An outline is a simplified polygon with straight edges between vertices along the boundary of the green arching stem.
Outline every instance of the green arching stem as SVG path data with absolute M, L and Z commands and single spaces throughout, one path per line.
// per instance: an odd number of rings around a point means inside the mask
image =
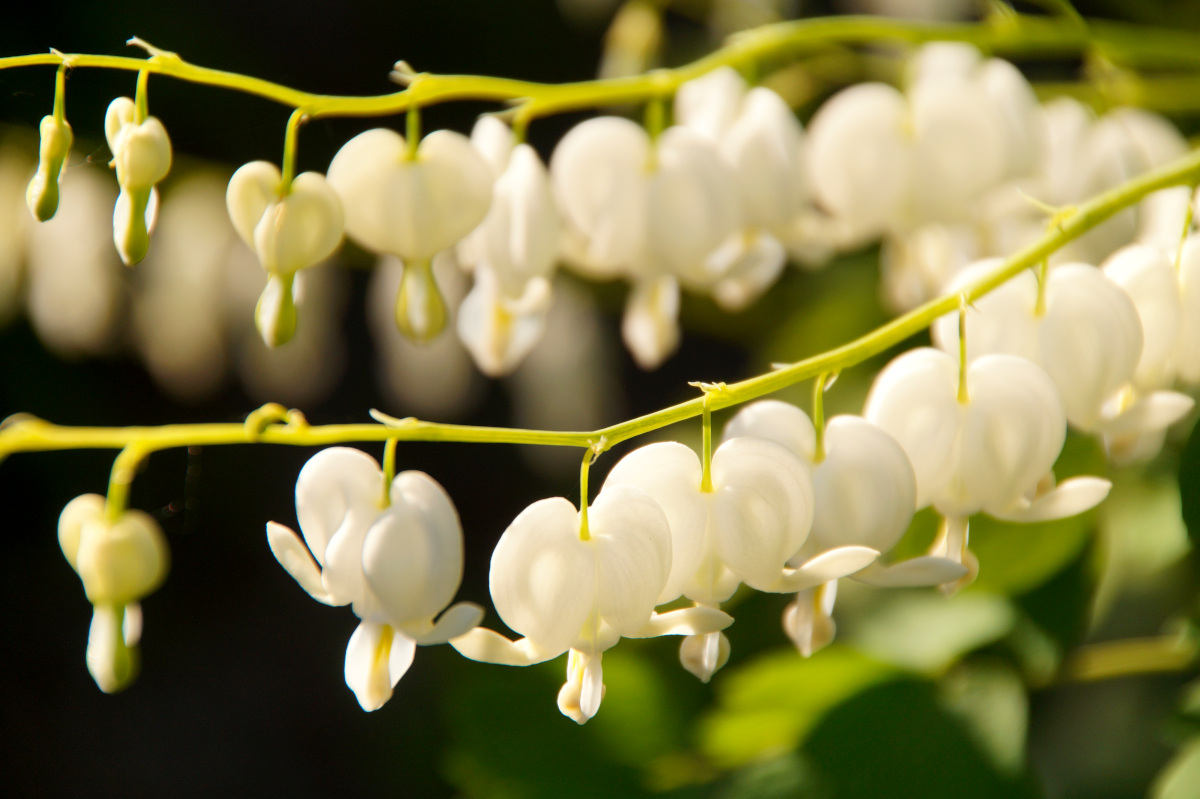
M 143 69 L 139 71 L 137 79 L 135 98 L 135 122 L 139 124 L 143 123 L 149 115 L 148 110 L 148 81 L 151 70 Z
M 824 444 L 825 424 L 823 398 L 829 376 L 829 373 L 822 373 L 815 379 L 813 389 L 812 420 L 815 432 L 815 441 L 813 461 L 818 464 L 824 461 L 826 455 Z
M 723 65 L 741 69 L 769 60 L 788 58 L 828 45 L 861 45 L 888 42 L 910 46 L 936 40 L 966 42 L 990 53 L 1018 57 L 1071 57 L 1097 49 L 1111 60 L 1132 67 L 1166 67 L 1200 69 L 1200 48 L 1195 37 L 1183 31 L 1096 20 L 1083 27 L 1072 19 L 1021 16 L 985 23 L 945 23 L 846 16 L 779 23 L 734 36 L 724 48 L 689 64 L 636 76 L 553 85 L 485 76 L 420 74 L 406 89 L 384 95 L 355 97 L 313 94 L 257 78 L 190 64 L 175 54 L 147 47 L 152 54 L 149 58 L 53 52 L 0 58 L 0 69 L 45 65 L 126 70 L 165 75 L 190 82 L 238 91 L 297 108 L 307 108 L 310 116 L 384 116 L 406 112 L 411 107 L 458 100 L 472 100 L 521 103 L 515 117 L 523 123 L 550 114 L 608 105 L 635 104 L 673 93 L 681 84 Z M 1143 97 L 1148 105 L 1159 107 L 1155 99 L 1171 105 L 1173 110 L 1198 110 L 1200 93 L 1192 91 L 1200 76 L 1175 76 Z
M 1059 248 L 1149 194 L 1171 186 L 1193 184 L 1200 179 L 1200 150 L 1171 164 L 1123 184 L 1066 213 L 1045 234 L 957 293 L 937 298 L 844 345 L 762 375 L 724 386 L 718 394 L 694 399 L 598 430 L 586 432 L 560 432 L 443 424 L 375 415 L 382 424 L 345 424 L 339 425 L 269 424 L 257 435 L 250 435 L 243 423 L 111 428 L 64 427 L 24 416 L 0 427 L 0 459 L 13 452 L 93 448 L 121 448 L 136 443 L 150 451 L 178 447 L 260 442 L 307 446 L 319 446 L 351 442 L 398 440 L 524 444 L 582 447 L 601 452 L 632 438 L 703 414 L 706 402 L 711 412 L 753 400 L 824 373 L 834 373 L 855 366 L 929 327 L 937 319 L 983 296 L 1022 271 L 1039 264 Z
M 958 320 L 959 378 L 957 399 L 960 404 L 966 404 L 970 401 L 967 381 L 968 370 L 967 345 L 967 331 L 966 316 L 969 304 L 965 292 L 960 298 L 958 313 Z
M 1073 683 L 1097 681 L 1141 674 L 1179 672 L 1197 665 L 1200 652 L 1195 639 L 1189 636 L 1167 635 L 1158 637 L 1138 638 L 1088 644 L 1079 647 L 1067 656 L 1055 680 L 1056 683 Z
M 384 455 L 382 469 L 383 478 L 381 507 L 388 507 L 390 503 L 390 489 L 395 476 L 396 460 L 396 450 L 399 439 L 394 437 L 388 439 L 385 444 Z
M 298 131 L 300 126 L 306 119 L 306 112 L 301 108 L 296 108 L 289 118 L 286 128 L 279 194 L 284 196 L 290 193 L 295 174 L 295 167 L 298 144 Z
M 61 123 L 65 122 L 65 83 L 67 67 L 65 64 L 60 64 L 56 72 L 55 91 L 53 106 L 53 116 L 56 122 Z
M 667 125 L 667 116 L 666 99 L 662 97 L 654 97 L 647 102 L 644 114 L 644 126 L 651 140 L 655 142 Z

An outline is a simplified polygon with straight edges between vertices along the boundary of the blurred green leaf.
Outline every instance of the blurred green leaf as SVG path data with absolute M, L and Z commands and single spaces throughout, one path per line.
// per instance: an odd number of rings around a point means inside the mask
M 1190 538 L 1193 544 L 1200 544 L 1200 423 L 1193 430 L 1180 456 L 1178 481 L 1180 492 L 1182 517 Z
M 937 536 L 941 518 L 933 508 L 927 507 L 917 512 L 904 536 L 888 555 L 888 561 L 899 561 L 925 555 Z
M 717 682 L 718 708 L 700 720 L 701 750 L 718 765 L 732 768 L 793 750 L 828 710 L 867 687 L 900 676 L 896 669 L 852 650 L 835 644 L 807 659 L 801 658 L 792 648 L 758 656 L 739 668 L 726 670 L 723 679 Z
M 1098 579 L 1097 548 L 1094 539 L 1089 539 L 1082 550 L 1056 575 L 1036 588 L 1017 597 L 1015 601 L 1027 619 L 1050 638 L 1056 648 L 1054 667 L 1063 653 L 1082 642 L 1087 632 L 1092 610 L 1092 602 Z
M 815 799 L 828 796 L 828 792 L 821 789 L 817 781 L 813 768 L 800 753 L 793 751 L 765 761 L 753 763 L 734 773 L 722 788 L 715 793 L 716 799 Z
M 950 598 L 929 590 L 896 591 L 889 593 L 887 602 L 863 617 L 841 635 L 840 640 L 856 647 L 868 655 L 899 667 L 931 675 L 940 674 L 967 652 L 1004 637 L 1012 628 L 1016 618 L 1013 607 L 1004 597 L 980 592 L 966 593 Z
M 960 722 L 940 708 L 932 684 L 909 679 L 872 686 L 830 711 L 812 732 L 803 748 L 820 774 L 821 780 L 838 799 L 877 799 L 884 797 L 920 797 L 924 799 L 1015 799 L 1040 795 L 1028 775 L 1011 775 L 998 770 L 974 743 Z
M 1012 668 L 998 661 L 964 662 L 948 674 L 938 684 L 942 706 L 960 721 L 974 742 L 1001 773 L 1018 774 L 1023 768 L 1029 716 L 1028 699 L 1023 681 Z
M 1183 746 L 1156 779 L 1149 794 L 1152 799 L 1195 799 L 1200 793 L 1200 738 L 1196 738 Z

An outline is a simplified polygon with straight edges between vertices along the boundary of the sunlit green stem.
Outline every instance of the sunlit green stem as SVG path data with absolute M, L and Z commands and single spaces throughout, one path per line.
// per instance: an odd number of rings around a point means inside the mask
M 130 487 L 140 465 L 153 449 L 142 442 L 132 442 L 125 446 L 115 459 L 111 472 L 105 507 L 105 520 L 111 524 L 116 523 L 127 509 Z
M 61 64 L 56 72 L 55 91 L 53 106 L 53 115 L 55 120 L 60 123 L 65 122 L 65 83 L 67 67 Z
M 826 456 L 824 443 L 825 431 L 825 417 L 823 403 L 823 399 L 829 377 L 828 373 L 823 373 L 814 380 L 812 407 L 812 420 L 815 431 L 815 442 L 813 458 L 814 463 L 822 463 Z
M 957 399 L 960 404 L 968 404 L 969 396 L 967 377 L 968 373 L 967 326 L 966 321 L 969 304 L 965 294 L 960 297 L 958 313 L 958 334 L 959 366 Z
M 1044 316 L 1046 311 L 1046 296 L 1048 272 L 1048 258 L 1039 264 L 1036 271 L 1037 281 L 1037 292 L 1034 311 L 1035 318 L 1040 318 Z
M 580 468 L 580 525 L 579 536 L 582 541 L 587 541 L 591 539 L 588 520 L 589 498 L 589 486 L 588 482 L 590 466 L 599 455 L 596 451 L 590 448 L 585 453 Z
M 143 123 L 149 115 L 148 110 L 148 81 L 150 73 L 149 69 L 142 69 L 139 73 L 137 79 L 135 99 L 135 122 L 139 124 Z
M 300 125 L 306 120 L 306 112 L 302 109 L 298 108 L 293 111 L 288 121 L 285 135 L 281 182 L 279 191 L 281 195 L 289 194 L 296 170 L 296 160 L 298 145 L 298 133 Z
M 1141 674 L 1182 671 L 1196 665 L 1200 650 L 1195 639 L 1189 636 L 1170 635 L 1164 636 L 1121 640 L 1084 645 L 1075 650 L 1065 659 L 1057 679 L 1058 682 L 1090 682 Z
M 390 489 L 395 476 L 396 462 L 396 451 L 399 440 L 393 437 L 388 439 L 385 444 L 382 471 L 383 475 L 381 507 L 388 507 L 390 503 Z
M 413 105 L 407 110 L 406 119 L 406 160 L 412 161 L 416 160 L 418 149 L 422 135 L 420 111 L 418 106 Z

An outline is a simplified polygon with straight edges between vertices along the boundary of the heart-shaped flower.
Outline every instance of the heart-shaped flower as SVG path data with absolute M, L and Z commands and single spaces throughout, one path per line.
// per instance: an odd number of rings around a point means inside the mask
M 443 643 L 474 628 L 482 618 L 482 609 L 470 603 L 459 603 L 447 608 L 460 586 L 463 562 L 461 525 L 451 500 L 439 484 L 423 472 L 409 471 L 398 474 L 385 490 L 383 473 L 374 459 L 356 449 L 338 447 L 321 450 L 302 469 L 296 487 L 297 513 L 304 539 L 285 526 L 272 522 L 267 525 L 268 542 L 277 560 L 309 594 L 325 605 L 350 605 L 362 621 L 351 638 L 346 652 L 345 679 L 366 711 L 378 709 L 391 697 L 392 689 L 411 664 L 416 646 Z
M 490 589 L 496 610 L 507 625 L 525 637 L 515 642 L 481 627 L 451 642 L 463 655 L 479 661 L 512 665 L 527 665 L 548 660 L 570 650 L 567 681 L 559 695 L 560 711 L 582 724 L 597 712 L 603 693 L 601 654 L 624 637 L 651 637 L 667 634 L 697 634 L 722 630 L 732 619 L 715 609 L 686 609 L 660 615 L 653 612 L 656 602 L 672 568 L 671 534 L 666 517 L 653 499 L 640 490 L 629 486 L 606 487 L 588 510 L 586 526 L 574 505 L 564 498 L 543 499 L 526 508 L 502 535 L 491 560 Z
M 456 244 L 482 222 L 492 199 L 492 171 L 464 135 L 442 129 L 424 137 L 410 160 L 405 138 L 392 130 L 379 128 L 364 132 L 347 142 L 336 154 L 327 173 L 329 182 L 340 197 L 345 211 L 345 233 L 362 246 L 377 253 L 396 255 L 406 261 L 425 261 Z
M 800 551 L 810 531 L 814 510 L 812 481 L 804 462 L 776 442 L 754 438 L 736 438 L 723 443 L 713 455 L 710 468 L 712 489 L 704 491 L 702 462 L 692 449 L 674 442 L 653 443 L 632 452 L 615 465 L 605 482 L 605 489 L 626 484 L 645 490 L 662 508 L 671 526 L 672 570 L 657 600 L 668 603 L 682 595 L 703 607 L 715 607 L 730 598 L 741 582 L 763 591 L 786 593 L 813 587 L 864 568 L 878 556 L 878 551 L 862 546 L 841 547 L 821 553 L 791 568 L 787 562 Z M 686 642 L 680 656 L 684 664 L 705 682 L 723 662 L 719 652 L 729 650 L 715 637 L 704 642 Z M 709 656 L 697 660 L 693 648 Z
M 79 574 L 89 601 L 94 607 L 86 658 L 89 671 L 103 692 L 114 693 L 128 686 L 136 672 L 136 648 L 141 632 L 141 610 L 138 602 L 157 588 L 166 576 L 170 559 L 167 544 L 160 527 L 148 514 L 134 510 L 125 511 L 114 523 L 105 518 L 105 498 L 89 493 L 76 498 L 66 505 L 59 519 L 58 536 L 61 549 L 73 569 Z
M 747 405 L 727 424 L 724 435 L 727 440 L 747 436 L 775 441 L 799 456 L 812 470 L 815 509 L 811 534 L 791 563 L 797 566 L 819 553 L 845 546 L 864 546 L 884 553 L 893 548 L 905 534 L 916 508 L 916 481 L 907 454 L 889 434 L 861 417 L 845 415 L 831 418 L 824 431 L 822 456 L 816 453 L 816 433 L 808 416 L 800 409 L 786 402 L 767 400 Z M 802 590 L 785 613 L 784 627 L 805 657 L 831 640 L 835 630 L 831 617 L 836 591 L 836 580 L 822 586 Z M 877 561 L 851 577 L 879 586 L 935 586 L 963 577 L 967 571 L 961 564 L 947 558 L 926 555 L 887 566 Z
M 114 241 L 123 261 L 129 266 L 143 259 L 149 247 L 149 235 L 154 226 L 157 210 L 157 196 L 152 197 L 153 188 L 168 174 L 172 160 L 172 147 L 164 127 L 156 117 L 144 115 L 130 98 L 118 97 L 109 104 L 105 119 L 106 138 L 113 157 L 109 165 L 115 168 L 121 191 L 114 214 Z
M 336 249 L 342 238 L 343 216 L 340 200 L 323 176 L 314 172 L 305 172 L 295 177 L 286 192 L 281 185 L 281 173 L 275 165 L 263 160 L 242 165 L 232 176 L 226 194 L 227 208 L 235 229 L 246 244 L 254 250 L 265 270 L 272 274 L 287 275 L 322 261 Z
M 36 173 L 27 186 L 26 195 L 27 206 L 35 218 L 43 222 L 53 217 L 57 210 L 63 173 L 62 168 L 73 144 L 73 133 L 70 124 L 64 119 L 58 119 L 48 114 L 40 122 L 39 159 Z
M 461 340 L 471 354 L 480 371 L 493 378 L 510 374 L 541 339 L 552 298 L 551 284 L 543 277 L 531 278 L 520 295 L 512 298 L 500 288 L 500 280 L 488 263 L 480 263 L 475 270 L 475 284 L 458 309 L 457 330 Z

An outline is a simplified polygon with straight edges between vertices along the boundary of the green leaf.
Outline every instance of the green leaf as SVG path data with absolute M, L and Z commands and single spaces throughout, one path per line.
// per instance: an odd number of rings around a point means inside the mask
M 718 708 L 700 720 L 700 743 L 703 753 L 720 766 L 733 768 L 758 760 L 782 754 L 794 749 L 828 710 L 867 687 L 900 676 L 896 669 L 852 650 L 835 644 L 806 660 L 791 649 L 760 655 L 736 669 L 727 669 L 722 680 L 717 682 Z
M 941 706 L 961 722 L 971 738 L 999 772 L 1017 775 L 1024 769 L 1024 756 L 1029 716 L 1029 705 L 1024 682 L 1012 668 L 999 661 L 984 660 L 963 663 L 938 683 Z
M 1180 492 L 1182 517 L 1189 536 L 1194 545 L 1200 543 L 1200 423 L 1193 430 L 1180 457 L 1178 480 Z
M 870 687 L 829 712 L 811 734 L 803 749 L 820 772 L 820 784 L 829 786 L 831 795 L 844 799 L 879 799 L 883 797 L 920 797 L 924 799 L 1018 799 L 1040 795 L 1029 776 L 1023 774 L 1015 776 L 1001 771 L 981 752 L 961 723 L 940 708 L 933 685 L 917 680 L 900 680 Z
M 966 593 L 950 598 L 929 590 L 895 591 L 888 593 L 886 602 L 839 633 L 840 639 L 869 655 L 898 667 L 931 675 L 938 675 L 968 652 L 1004 637 L 1013 627 L 1016 617 L 1013 607 L 1004 597 L 980 592 Z
M 1195 799 L 1200 791 L 1200 738 L 1196 738 L 1184 745 L 1170 761 L 1154 782 L 1149 795 L 1153 799 Z

